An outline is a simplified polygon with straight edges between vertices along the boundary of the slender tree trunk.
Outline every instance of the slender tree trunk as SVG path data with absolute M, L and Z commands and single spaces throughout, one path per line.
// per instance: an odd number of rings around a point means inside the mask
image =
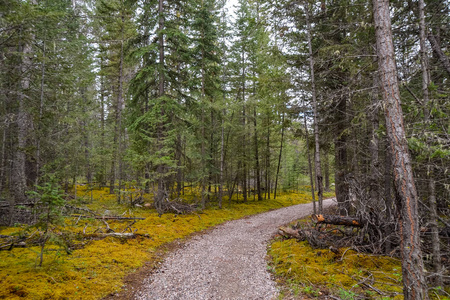
M 392 37 L 389 4 L 388 0 L 373 0 L 374 18 L 376 30 L 378 60 L 381 88 L 383 97 L 387 131 L 393 159 L 392 163 L 394 170 L 394 180 L 397 206 L 400 213 L 400 228 L 404 295 L 405 299 L 428 299 L 427 288 L 423 272 L 424 268 L 420 246 L 420 237 L 418 207 L 418 197 L 414 181 L 403 121 L 403 115 L 400 103 L 400 95 L 398 83 L 394 49 Z
M 443 284 L 441 270 L 442 269 L 441 260 L 439 232 L 437 221 L 438 217 L 436 201 L 436 195 L 435 190 L 436 184 L 434 178 L 434 172 L 430 171 L 428 176 L 429 184 L 429 193 L 430 217 L 430 223 L 432 239 L 432 248 L 434 272 L 435 272 L 434 281 L 435 286 L 442 286 Z M 428 74 L 428 59 L 426 47 L 426 33 L 427 31 L 425 23 L 425 5 L 424 0 L 419 0 L 420 42 L 421 63 L 422 73 L 422 84 L 423 104 L 424 124 L 428 127 L 430 114 L 429 107 L 429 92 L 428 88 L 430 80 Z M 435 168 L 430 160 L 429 167 L 432 171 Z
M 379 180 L 380 176 L 379 165 L 379 140 L 377 132 L 379 127 L 379 99 L 378 86 L 379 84 L 377 74 L 373 74 L 373 83 L 374 87 L 371 94 L 372 105 L 371 118 L 371 138 L 369 146 L 370 156 L 371 160 L 370 161 L 370 189 L 371 207 L 375 208 L 379 202 Z
M 431 46 L 433 50 L 437 56 L 441 64 L 448 74 L 450 77 L 450 63 L 449 59 L 446 55 L 442 50 L 439 43 L 436 38 L 431 32 L 427 36 Z
M 435 275 L 434 276 L 434 286 L 443 286 L 441 255 L 440 244 L 439 231 L 437 219 L 438 218 L 436 198 L 436 184 L 432 173 L 429 179 L 429 202 L 431 215 L 430 222 L 432 241 L 432 245 L 433 263 Z
M 259 159 L 258 148 L 257 129 L 257 124 L 256 119 L 257 115 L 256 113 L 256 109 L 254 106 L 254 125 L 254 142 L 255 152 L 256 176 L 256 184 L 257 184 L 256 188 L 256 192 L 258 196 L 258 201 L 262 200 L 261 192 L 260 173 L 260 168 Z
M 267 199 L 271 200 L 270 199 L 271 188 L 270 183 L 270 176 L 271 172 L 270 171 L 271 165 L 270 140 L 270 125 L 269 112 L 267 115 L 267 127 L 266 146 L 266 174 L 265 187 L 267 195 Z
M 321 166 L 319 135 L 318 121 L 317 114 L 318 114 L 317 107 L 317 102 L 315 82 L 314 69 L 314 59 L 312 49 L 311 25 L 309 21 L 309 8 L 306 6 L 309 4 L 305 4 L 306 20 L 308 29 L 307 32 L 308 48 L 309 52 L 310 72 L 311 83 L 312 95 L 314 114 L 314 125 L 315 147 L 315 170 L 317 186 L 318 194 L 318 208 L 319 214 L 323 212 L 323 180 Z
M 425 41 L 426 41 L 426 34 L 425 15 L 425 11 L 424 13 L 425 7 L 424 0 L 419 0 L 419 14 L 420 36 L 420 55 L 421 59 L 422 79 L 422 84 L 423 106 L 424 119 L 427 123 L 429 119 L 429 93 L 428 88 L 429 84 L 428 71 L 428 60 Z
M 101 123 L 101 141 L 100 139 L 101 149 L 104 154 L 105 148 L 105 94 L 104 77 L 102 74 L 100 77 L 100 93 L 101 109 L 100 113 Z M 102 155 L 101 157 L 102 179 L 101 186 L 106 185 L 107 180 L 106 175 L 107 174 L 106 159 L 105 160 L 106 155 Z M 103 55 L 101 58 L 100 69 L 104 69 L 103 60 Z
M 45 72 L 45 65 L 46 53 L 45 40 L 43 43 L 43 58 L 41 70 L 41 77 L 40 98 L 39 115 L 37 128 L 36 147 L 36 173 L 35 186 L 39 185 L 40 172 L 41 150 L 41 122 L 43 113 L 44 103 L 44 94 Z
M 274 200 L 276 199 L 277 193 L 278 181 L 280 168 L 282 155 L 283 146 L 284 136 L 284 132 L 285 128 L 284 123 L 284 111 L 282 114 L 282 121 L 281 126 L 282 124 L 281 132 L 281 136 L 280 149 L 279 153 L 277 169 L 275 181 L 274 194 Z
M 322 148 L 323 152 L 324 168 L 324 182 L 325 180 L 324 188 L 325 192 L 330 192 L 330 166 L 328 154 L 328 149 L 329 149 L 328 147 L 325 149 Z
M 159 48 L 159 62 L 160 66 L 159 77 L 159 97 L 165 97 L 165 76 L 164 71 L 165 57 L 164 52 L 165 48 L 164 41 L 164 36 L 163 32 L 164 28 L 164 9 L 163 0 L 159 0 L 159 7 L 158 11 L 159 17 L 159 26 L 158 30 Z M 161 215 L 162 211 L 162 203 L 167 196 L 166 175 L 166 165 L 163 163 L 159 163 L 157 167 L 158 179 L 158 189 L 157 194 L 155 198 L 155 206 L 157 210 Z M 157 146 L 160 156 L 164 156 L 163 150 L 164 146 L 165 125 L 163 120 L 165 116 L 164 103 L 162 103 L 160 112 L 161 120 L 158 125 L 157 132 Z
M 27 110 L 26 95 L 30 87 L 30 76 L 32 49 L 31 42 L 26 40 L 22 46 L 22 60 L 20 68 L 21 74 L 20 87 L 20 91 L 18 99 L 17 126 L 18 129 L 17 134 L 17 148 L 16 148 L 13 162 L 11 187 L 14 195 L 14 199 L 16 202 L 23 202 L 27 199 L 25 193 L 27 188 L 26 183 L 26 148 L 28 136 L 28 130 L 31 126 Z M 31 40 L 35 37 L 32 34 Z
M 123 174 L 123 168 L 122 151 L 123 143 L 122 138 L 123 140 L 122 129 L 122 120 L 123 98 L 123 84 L 124 78 L 123 74 L 124 56 L 124 24 L 125 22 L 123 12 L 120 20 L 122 21 L 121 26 L 121 46 L 120 51 L 119 74 L 119 80 L 118 101 L 118 105 L 117 109 L 118 113 L 118 162 L 119 169 L 118 172 L 119 180 L 119 184 L 118 203 L 122 202 L 121 201 L 121 194 Z
M 9 127 L 9 125 L 5 124 L 2 131 L 2 148 L 0 160 L 1 160 L 0 165 L 0 195 L 3 191 L 4 185 L 6 183 L 5 172 L 6 167 L 5 163 L 6 157 L 5 158 L 6 150 L 6 139 L 7 131 Z
M 308 161 L 308 166 L 310 181 L 312 198 L 313 202 L 313 210 L 314 214 L 317 214 L 317 211 L 315 197 L 314 182 L 313 175 L 311 158 L 309 146 L 309 134 L 307 126 L 306 118 L 306 114 L 304 114 L 304 124 L 305 130 L 306 146 Z
M 206 138 L 205 129 L 205 106 L 206 98 L 205 100 L 206 95 L 205 90 L 206 86 L 205 71 L 205 67 L 204 63 L 205 57 L 205 50 L 202 45 L 201 54 L 201 95 L 202 99 L 201 104 L 202 108 L 201 115 L 201 166 L 202 170 L 201 175 L 201 205 L 204 210 L 206 203 L 206 191 L 205 193 L 206 185 L 206 175 L 207 171 L 206 164 L 205 142 Z M 202 25 L 201 37 L 204 42 L 204 29 Z M 202 8 L 203 10 L 203 0 L 201 2 Z

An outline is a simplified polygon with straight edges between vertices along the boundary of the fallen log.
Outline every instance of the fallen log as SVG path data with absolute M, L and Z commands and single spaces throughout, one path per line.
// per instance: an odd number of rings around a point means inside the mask
M 358 218 L 342 216 L 332 215 L 313 214 L 311 217 L 312 221 L 316 223 L 317 224 L 325 224 L 340 225 L 358 227 L 363 227 L 365 223 Z
M 107 220 L 145 220 L 145 218 L 135 217 L 127 217 L 109 216 L 94 216 L 76 215 L 72 215 L 72 217 L 77 218 L 89 218 Z
M 297 239 L 301 239 L 301 237 L 298 231 L 288 227 L 279 227 L 279 229 L 282 235 L 286 235 L 290 237 L 296 238 Z

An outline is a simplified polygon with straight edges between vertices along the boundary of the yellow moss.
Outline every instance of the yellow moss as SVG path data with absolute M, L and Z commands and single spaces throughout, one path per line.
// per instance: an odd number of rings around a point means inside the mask
M 124 277 L 141 266 L 147 261 L 156 259 L 155 253 L 163 244 L 187 237 L 191 233 L 217 225 L 226 221 L 290 205 L 311 202 L 310 193 L 304 192 L 278 195 L 276 200 L 254 201 L 229 205 L 228 199 L 224 198 L 224 209 L 218 209 L 214 207 L 205 210 L 197 215 L 180 215 L 166 214 L 159 217 L 155 211 L 141 208 L 131 208 L 117 203 L 117 195 L 109 195 L 109 188 L 90 190 L 88 186 L 78 186 L 77 187 L 77 201 L 82 200 L 83 205 L 100 214 L 106 213 L 142 217 L 146 219 L 139 221 L 132 227 L 140 234 L 149 234 L 149 238 L 140 237 L 135 239 L 125 240 L 110 238 L 89 242 L 84 248 L 74 251 L 69 256 L 64 250 L 52 245 L 45 251 L 43 268 L 36 267 L 37 257 L 40 250 L 38 247 L 26 248 L 15 248 L 11 251 L 0 251 L 0 299 L 19 299 L 23 297 L 31 299 L 66 299 L 70 298 L 91 299 L 98 299 L 121 289 Z M 66 218 L 65 226 L 59 229 L 76 233 L 84 232 L 92 233 L 104 224 L 98 220 L 89 220 L 73 218 Z M 123 230 L 128 222 L 108 221 L 109 226 L 115 230 Z M 0 234 L 13 234 L 24 229 L 19 227 L 0 228 Z M 190 200 L 198 199 L 199 189 L 192 188 L 193 194 L 185 195 L 184 198 Z M 150 202 L 153 195 L 145 194 L 143 198 Z
M 347 251 L 344 256 L 340 255 L 338 256 L 329 250 L 312 249 L 307 242 L 299 242 L 295 239 L 273 241 L 269 249 L 269 253 L 272 258 L 272 263 L 274 271 L 279 277 L 293 283 L 307 287 L 313 286 L 326 288 L 336 292 L 340 289 L 349 290 L 371 297 L 376 297 L 372 290 L 362 288 L 364 286 L 357 286 L 358 282 L 367 277 L 371 285 L 378 289 L 395 296 L 389 299 L 403 299 L 403 296 L 395 294 L 402 292 L 401 273 L 401 266 L 400 261 L 389 257 L 365 255 L 356 253 L 351 250 Z

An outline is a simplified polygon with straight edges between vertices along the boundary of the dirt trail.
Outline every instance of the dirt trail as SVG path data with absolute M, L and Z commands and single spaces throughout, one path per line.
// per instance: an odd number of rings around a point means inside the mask
M 301 204 L 268 212 L 242 219 L 228 222 L 217 227 L 205 234 L 195 236 L 182 247 L 169 255 L 159 269 L 145 280 L 144 288 L 139 291 L 135 299 L 193 299 L 197 300 L 206 299 L 231 299 L 235 300 L 264 299 L 274 299 L 277 295 L 276 283 L 271 280 L 265 259 L 267 245 L 271 237 L 276 233 L 279 226 L 312 213 L 312 204 Z M 333 204 L 333 199 L 324 200 L 324 208 Z

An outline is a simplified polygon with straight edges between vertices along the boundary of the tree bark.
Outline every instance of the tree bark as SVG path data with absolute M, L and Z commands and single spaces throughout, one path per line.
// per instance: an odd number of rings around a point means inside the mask
M 16 148 L 13 162 L 12 175 L 12 181 L 10 185 L 12 188 L 15 202 L 25 202 L 26 198 L 25 192 L 26 192 L 26 147 L 28 135 L 28 129 L 30 126 L 29 116 L 26 108 L 27 106 L 26 100 L 31 81 L 30 76 L 32 50 L 31 41 L 24 41 L 22 48 L 22 60 L 20 68 L 21 74 L 20 87 L 20 91 L 18 99 L 17 126 L 17 148 Z M 32 40 L 35 36 L 31 35 L 30 39 Z
M 256 176 L 256 192 L 258 196 L 258 201 L 262 200 L 261 192 L 260 173 L 259 155 L 258 151 L 258 147 L 257 128 L 257 123 L 256 118 L 257 116 L 256 111 L 256 107 L 253 108 L 254 111 L 253 116 L 254 121 L 254 142 L 255 152 Z
M 41 72 L 40 100 L 39 111 L 38 123 L 37 128 L 38 126 L 36 141 L 36 174 L 35 185 L 36 187 L 39 183 L 40 174 L 41 148 L 41 121 L 43 113 L 44 103 L 44 94 L 45 72 L 45 65 L 46 53 L 45 40 L 43 43 L 43 52 Z
M 436 54 L 438 56 L 439 60 L 444 68 L 450 77 L 450 62 L 448 58 L 442 50 L 439 43 L 438 42 L 435 37 L 432 33 L 429 33 L 427 37 L 433 50 Z
M 379 125 L 379 98 L 378 87 L 379 83 L 378 78 L 378 74 L 373 74 L 373 84 L 374 86 L 371 95 L 372 104 L 371 119 L 371 138 L 369 147 L 370 151 L 370 192 L 370 199 L 371 203 L 370 207 L 374 208 L 378 207 L 379 199 L 380 198 L 379 187 L 380 172 L 379 167 L 379 138 L 377 132 Z
M 435 286 L 442 286 L 441 264 L 440 241 L 437 220 L 438 216 L 436 202 L 434 172 L 430 171 L 428 176 L 429 186 L 430 221 L 432 241 L 433 264 L 435 273 L 434 280 Z M 427 31 L 425 23 L 425 5 L 424 0 L 419 0 L 419 13 L 420 35 L 420 51 L 421 57 L 422 79 L 423 109 L 425 127 L 428 126 L 430 114 L 429 107 L 429 92 L 428 88 L 430 80 L 428 74 L 428 59 L 426 45 L 426 33 Z M 429 161 L 429 168 L 434 169 L 434 167 L 431 161 Z
M 307 126 L 306 118 L 306 114 L 304 112 L 304 126 L 305 130 L 306 146 L 308 161 L 309 178 L 310 178 L 311 191 L 313 204 L 313 211 L 315 215 L 317 212 L 315 197 L 314 181 L 313 178 L 312 165 L 310 152 L 309 145 L 309 134 Z
M 364 222 L 364 221 L 358 218 L 347 216 L 346 218 L 345 216 L 331 215 L 313 214 L 311 217 L 312 221 L 316 223 L 330 224 L 335 225 L 340 225 L 358 227 L 363 227 L 365 223 Z
M 418 197 L 414 181 L 403 121 L 403 115 L 401 107 L 393 41 L 392 37 L 389 4 L 388 0 L 373 0 L 374 20 L 376 29 L 377 49 L 381 88 L 383 97 L 387 131 L 392 155 L 392 163 L 394 170 L 394 180 L 396 196 L 396 204 L 400 213 L 400 228 L 404 295 L 405 299 L 428 299 L 426 281 L 423 273 L 424 267 L 421 254 L 418 218 Z
M 308 48 L 309 52 L 310 74 L 311 82 L 312 96 L 314 115 L 314 126 L 315 148 L 315 156 L 314 154 L 316 180 L 318 193 L 318 209 L 319 213 L 323 213 L 323 180 L 321 167 L 320 146 L 319 131 L 317 113 L 318 115 L 317 105 L 316 88 L 315 84 L 314 65 L 314 60 L 312 48 L 311 25 L 309 21 L 309 8 L 306 6 L 309 4 L 305 4 L 305 11 L 307 26 L 308 28 L 307 32 Z
M 284 111 L 282 114 L 282 121 L 281 126 L 282 124 L 281 132 L 281 136 L 280 149 L 279 153 L 277 169 L 275 181 L 274 196 L 274 200 L 276 199 L 277 193 L 278 181 L 280 168 L 282 155 L 283 146 L 284 136 L 284 129 L 285 131 L 284 122 Z
M 159 26 L 158 30 L 159 48 L 159 62 L 160 66 L 159 75 L 159 84 L 158 97 L 165 97 L 165 76 L 164 71 L 165 57 L 164 50 L 165 52 L 164 36 L 163 32 L 164 26 L 164 7 L 163 0 L 159 0 L 158 12 L 159 16 Z M 157 167 L 158 179 L 158 188 L 156 196 L 154 200 L 156 208 L 159 214 L 163 213 L 162 208 L 163 202 L 166 197 L 168 197 L 166 181 L 166 177 L 167 169 L 165 164 L 160 162 Z M 165 126 L 164 121 L 165 113 L 164 104 L 164 100 L 160 100 L 162 101 L 160 112 L 161 119 L 158 123 L 157 130 L 157 148 L 160 153 L 160 156 L 164 156 L 163 150 L 164 146 Z

